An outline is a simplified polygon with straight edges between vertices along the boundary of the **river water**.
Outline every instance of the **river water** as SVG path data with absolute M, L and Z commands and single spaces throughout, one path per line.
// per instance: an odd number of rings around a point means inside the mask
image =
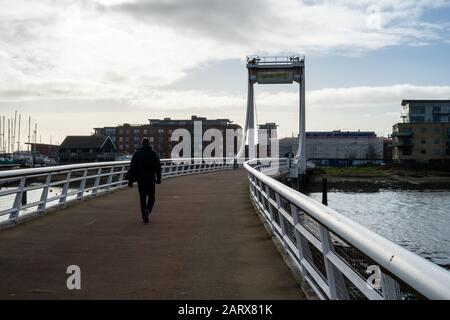
M 387 190 L 372 193 L 362 192 L 328 192 L 328 206 L 384 237 L 406 248 L 431 261 L 450 270 L 450 191 L 391 191 Z M 316 200 L 321 201 L 322 193 L 312 193 L 308 195 Z

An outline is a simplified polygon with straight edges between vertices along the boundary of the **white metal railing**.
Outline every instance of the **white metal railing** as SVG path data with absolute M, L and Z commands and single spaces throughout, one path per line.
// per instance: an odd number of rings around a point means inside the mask
M 269 225 L 272 231 L 294 262 L 296 267 L 321 299 L 327 299 L 433 299 L 450 299 L 450 272 L 367 229 L 348 218 L 297 191 L 292 189 L 271 177 L 276 174 L 276 168 L 285 168 L 274 159 L 272 164 L 259 164 L 258 160 L 246 161 L 244 166 L 248 173 L 250 195 L 251 199 Z
M 71 201 L 94 196 L 100 193 L 111 191 L 127 186 L 128 182 L 124 177 L 129 167 L 130 161 L 115 161 L 113 162 L 102 162 L 68 165 L 50 167 L 14 170 L 0 172 L 0 226 L 4 225 L 15 224 L 23 218 L 41 214 L 51 207 L 62 206 Z M 161 159 L 162 173 L 162 179 L 166 178 L 191 174 L 231 169 L 235 166 L 233 159 L 212 158 L 208 159 Z

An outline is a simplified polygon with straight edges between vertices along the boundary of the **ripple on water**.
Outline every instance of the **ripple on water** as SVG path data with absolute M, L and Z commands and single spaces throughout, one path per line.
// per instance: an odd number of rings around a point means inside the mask
M 450 270 L 450 191 L 398 191 L 384 190 L 379 192 L 363 192 L 359 193 L 351 192 L 329 192 L 328 197 L 328 205 L 332 208 L 388 239 Z M 316 200 L 321 201 L 321 193 L 313 193 L 309 196 Z

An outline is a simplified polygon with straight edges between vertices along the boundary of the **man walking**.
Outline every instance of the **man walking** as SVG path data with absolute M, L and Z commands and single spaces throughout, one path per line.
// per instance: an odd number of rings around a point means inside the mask
M 128 175 L 128 186 L 133 187 L 133 182 L 137 181 L 143 222 L 148 224 L 149 220 L 149 216 L 152 210 L 155 200 L 155 184 L 161 184 L 161 167 L 160 160 L 156 153 L 151 149 L 149 138 L 144 138 L 142 141 L 142 147 L 133 154 Z

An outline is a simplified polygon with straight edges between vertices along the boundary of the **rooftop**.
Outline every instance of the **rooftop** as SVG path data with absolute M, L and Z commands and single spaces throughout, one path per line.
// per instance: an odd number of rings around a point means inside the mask
M 401 105 L 404 106 L 412 102 L 415 103 L 450 103 L 450 101 L 449 99 L 445 100 L 436 100 L 430 99 L 432 100 L 420 99 L 403 99 Z
M 90 136 L 67 136 L 62 143 L 60 147 L 61 148 L 101 148 L 107 139 L 111 139 L 109 137 L 97 135 L 94 135 Z
M 233 122 L 229 119 L 222 118 L 220 119 L 209 119 L 206 117 L 202 117 L 194 115 L 193 116 L 192 114 L 191 119 L 173 119 L 169 117 L 165 117 L 164 119 L 148 119 L 150 123 L 150 124 L 155 123 L 163 123 L 178 124 L 181 122 L 205 121 L 208 122 L 225 122 L 228 124 Z

